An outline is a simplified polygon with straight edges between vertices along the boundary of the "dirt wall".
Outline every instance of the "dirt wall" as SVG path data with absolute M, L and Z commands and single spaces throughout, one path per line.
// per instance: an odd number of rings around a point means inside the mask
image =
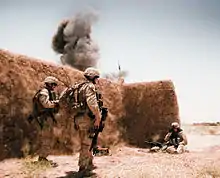
M 43 79 L 49 75 L 57 77 L 60 81 L 58 91 L 60 92 L 68 85 L 83 78 L 83 76 L 81 72 L 72 68 L 44 62 L 22 55 L 14 54 L 7 51 L 0 50 L 0 141 L 0 160 L 5 158 L 14 157 L 21 157 L 27 154 L 32 154 L 36 153 L 39 147 L 39 129 L 37 124 L 29 124 L 26 119 L 30 113 L 32 108 L 32 97 L 42 84 Z M 103 95 L 105 106 L 109 108 L 109 115 L 106 122 L 106 126 L 100 137 L 99 141 L 101 145 L 106 146 L 115 145 L 125 140 L 128 144 L 132 144 L 136 146 L 143 146 L 144 140 L 149 139 L 156 133 L 159 133 L 158 139 L 164 133 L 171 121 L 178 120 L 178 108 L 175 94 L 172 82 L 167 81 L 148 83 L 141 83 L 126 85 L 121 85 L 103 80 L 100 89 Z M 51 137 L 54 146 L 51 151 L 51 154 L 69 154 L 73 153 L 79 149 L 79 145 L 77 132 L 73 129 L 73 121 L 67 113 L 61 112 L 57 118 L 59 124 L 55 127 Z
M 164 136 L 168 130 L 171 123 L 175 121 L 179 123 L 179 110 L 176 96 L 173 84 L 171 81 L 158 81 L 156 82 L 138 83 L 125 85 L 123 89 L 123 102 L 126 113 L 122 119 L 122 122 L 125 130 L 123 136 L 128 143 L 137 146 L 141 147 L 145 147 L 144 140 L 155 141 L 162 141 Z
M 59 66 L 50 63 L 46 63 L 23 55 L 14 54 L 7 51 L 0 50 L 0 101 L 1 99 L 0 106 L 0 139 L 0 159 L 11 157 L 20 157 L 26 154 L 32 154 L 37 152 L 39 147 L 39 127 L 36 123 L 30 124 L 27 122 L 27 118 L 32 109 L 32 98 L 35 93 L 43 84 L 42 82 L 46 76 L 51 75 L 56 77 L 60 80 L 58 90 L 59 94 L 66 86 L 83 78 L 82 72 L 69 67 Z M 119 86 L 117 84 L 106 82 L 102 82 L 103 84 L 100 88 L 104 96 L 105 105 L 109 108 L 109 116 L 106 123 L 106 128 L 100 136 L 100 141 L 102 145 L 116 145 L 120 140 L 120 133 L 115 120 L 120 116 L 123 111 L 121 102 L 122 102 Z M 62 112 L 57 116 L 58 126 L 54 128 L 53 137 L 51 135 L 51 142 L 55 143 L 51 154 L 67 154 L 75 152 L 79 147 L 79 143 L 77 137 L 77 133 L 74 128 L 73 124 L 73 120 L 66 112 Z

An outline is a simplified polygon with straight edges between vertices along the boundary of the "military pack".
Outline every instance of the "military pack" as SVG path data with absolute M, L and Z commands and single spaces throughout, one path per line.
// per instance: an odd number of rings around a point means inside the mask
M 85 84 L 89 82 L 82 82 L 80 83 L 76 83 L 72 86 L 68 88 L 61 94 L 60 101 L 61 103 L 64 99 L 65 100 L 64 102 L 66 103 L 71 110 L 71 113 L 75 114 L 84 113 L 86 109 L 86 95 L 85 90 L 82 90 L 81 87 Z

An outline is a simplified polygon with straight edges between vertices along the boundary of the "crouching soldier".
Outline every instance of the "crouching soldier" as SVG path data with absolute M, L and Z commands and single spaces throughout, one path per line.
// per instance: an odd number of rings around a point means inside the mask
M 34 123 L 38 123 L 40 130 L 40 146 L 38 162 L 39 161 L 47 162 L 53 166 L 57 166 L 55 162 L 54 164 L 53 162 L 48 160 L 47 157 L 49 154 L 51 150 L 51 146 L 53 142 L 51 135 L 53 135 L 53 125 L 56 124 L 56 120 L 54 114 L 58 112 L 58 100 L 56 100 L 56 94 L 54 90 L 57 86 L 58 81 L 55 77 L 49 76 L 45 78 L 44 83 L 44 87 L 38 91 L 35 95 L 33 99 L 33 109 L 32 114 L 28 117 L 28 121 L 31 122 L 33 120 L 37 121 Z
M 174 154 L 172 153 L 177 153 L 179 154 L 185 152 L 185 145 L 187 145 L 187 139 L 185 135 L 177 122 L 173 122 L 171 125 L 171 127 L 169 131 L 165 137 L 164 139 L 166 143 L 167 141 L 169 146 L 166 150 L 168 153 Z

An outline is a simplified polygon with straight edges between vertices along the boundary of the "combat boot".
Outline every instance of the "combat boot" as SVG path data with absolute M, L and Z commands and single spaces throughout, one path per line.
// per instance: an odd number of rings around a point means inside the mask
M 80 177 L 84 177 L 91 176 L 94 174 L 90 171 L 92 170 L 90 170 L 84 166 L 80 166 L 79 169 L 77 176 Z
M 56 167 L 59 165 L 51 160 L 49 160 L 45 157 L 43 157 L 39 156 L 38 161 L 38 162 L 42 162 L 47 164 L 47 163 L 51 165 L 52 167 Z
M 87 169 L 91 171 L 95 169 L 97 169 L 97 165 L 96 167 L 93 163 L 93 160 L 89 160 L 89 165 L 88 163 Z

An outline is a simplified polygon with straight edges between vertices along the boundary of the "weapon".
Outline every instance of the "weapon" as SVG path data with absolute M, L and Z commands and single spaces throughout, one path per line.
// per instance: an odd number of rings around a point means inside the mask
M 89 151 L 93 150 L 93 155 L 95 155 L 96 154 L 98 149 L 97 145 L 97 141 L 99 133 L 103 131 L 105 124 L 104 126 L 104 121 L 106 120 L 108 112 L 108 109 L 104 107 L 101 107 L 101 119 L 100 124 L 98 129 L 93 130 L 94 136 L 93 136 L 91 145 Z
M 34 119 L 35 119 L 39 125 L 42 130 L 43 128 L 43 121 L 41 117 L 34 116 L 33 114 L 30 114 L 27 119 L 30 124 Z
M 146 141 L 144 142 L 150 145 L 150 148 L 157 147 L 159 147 L 162 151 L 166 150 L 169 145 L 170 145 L 169 141 L 164 143 L 156 142 L 148 141 Z
M 29 115 L 27 119 L 30 124 L 34 119 L 35 119 L 39 125 L 42 130 L 44 125 L 44 121 L 46 121 L 49 116 L 52 120 L 54 124 L 57 124 L 57 122 L 53 114 L 53 110 L 51 109 L 45 109 L 41 112 L 39 112 L 33 111 L 33 113 Z
M 149 144 L 151 148 L 152 147 L 157 146 L 157 147 L 162 148 L 163 146 L 163 144 L 159 142 L 145 141 L 145 143 Z

